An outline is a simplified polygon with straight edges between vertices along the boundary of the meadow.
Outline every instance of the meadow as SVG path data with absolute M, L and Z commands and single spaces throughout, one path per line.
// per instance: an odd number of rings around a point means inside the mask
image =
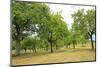
M 19 56 L 13 56 L 12 59 L 12 65 L 20 65 L 35 64 L 41 64 L 56 63 L 70 62 L 74 62 L 89 61 L 95 61 L 96 59 L 95 60 L 96 56 L 94 55 L 96 55 L 95 51 L 93 51 L 92 52 L 90 43 L 87 43 L 85 47 L 83 47 L 79 44 L 77 45 L 75 49 L 71 46 L 70 48 L 63 47 L 58 50 L 57 50 L 52 53 L 48 52 L 44 50 L 45 51 L 41 50 L 42 51 L 38 50 L 37 53 L 33 53 L 29 51 L 31 50 L 27 50 L 27 53 L 23 53 L 25 52 L 22 50 L 22 54 Z

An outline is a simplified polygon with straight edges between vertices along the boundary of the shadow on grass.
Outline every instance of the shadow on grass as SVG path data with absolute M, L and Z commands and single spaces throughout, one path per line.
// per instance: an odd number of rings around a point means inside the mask
M 67 49 L 59 50 L 55 50 L 53 53 L 45 51 L 41 52 L 31 53 L 24 53 L 19 56 L 17 56 L 13 54 L 12 57 L 15 58 L 22 58 L 20 59 L 25 58 L 26 58 L 38 56 L 46 55 L 56 53 L 60 53 L 64 52 L 68 53 L 79 52 L 86 51 L 95 52 L 95 49 L 94 51 L 90 49 L 84 48 L 86 49 L 76 48 L 77 49 L 69 48 L 65 48 Z

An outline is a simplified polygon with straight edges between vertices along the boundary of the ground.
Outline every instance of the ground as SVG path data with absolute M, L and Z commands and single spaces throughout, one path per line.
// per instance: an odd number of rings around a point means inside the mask
M 87 61 L 95 61 L 95 51 L 92 51 L 90 47 L 91 46 L 81 47 L 81 49 L 78 45 L 76 49 L 71 48 L 67 48 L 67 50 L 65 47 L 60 49 L 61 50 L 56 51 L 52 53 L 36 53 L 38 54 L 31 53 L 23 54 L 19 56 L 12 57 L 12 64 L 15 65 L 19 65 L 34 64 L 38 64 L 53 63 L 68 62 L 72 62 Z

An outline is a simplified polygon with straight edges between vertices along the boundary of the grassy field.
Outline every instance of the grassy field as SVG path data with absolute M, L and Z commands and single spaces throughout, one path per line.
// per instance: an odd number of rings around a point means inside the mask
M 71 48 L 67 48 L 63 47 L 61 49 L 57 50 L 52 53 L 46 52 L 45 51 L 36 53 L 37 54 L 31 53 L 22 54 L 19 56 L 13 56 L 12 59 L 12 64 L 15 65 L 19 65 L 34 64 L 38 64 L 53 63 L 68 62 L 72 62 L 87 61 L 94 61 L 95 59 L 95 51 L 93 51 L 91 50 L 91 46 L 89 42 L 88 45 L 85 47 L 81 47 L 81 45 L 77 45 L 76 48 L 76 49 Z

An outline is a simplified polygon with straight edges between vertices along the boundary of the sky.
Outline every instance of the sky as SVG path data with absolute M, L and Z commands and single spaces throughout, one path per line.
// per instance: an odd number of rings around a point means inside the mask
M 96 38 L 95 37 L 97 36 L 93 35 L 92 34 L 92 38 L 94 42 Z
M 96 7 L 88 6 L 82 6 L 76 5 L 78 6 L 74 5 L 70 5 L 56 4 L 48 4 L 50 8 L 51 11 L 55 13 L 56 12 L 62 11 L 61 12 L 61 14 L 64 19 L 64 20 L 68 26 L 69 30 L 71 28 L 73 21 L 72 17 L 71 16 L 73 13 L 80 9 L 83 9 L 84 7 L 84 10 L 92 9 Z

